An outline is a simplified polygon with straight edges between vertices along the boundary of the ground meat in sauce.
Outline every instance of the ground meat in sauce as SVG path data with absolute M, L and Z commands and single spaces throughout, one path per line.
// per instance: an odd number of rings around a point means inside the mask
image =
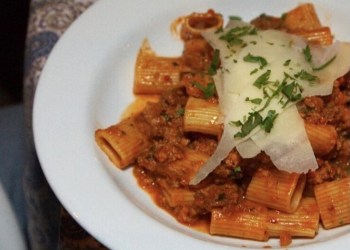
M 159 103 L 149 104 L 141 114 L 140 125 L 145 133 L 149 134 L 153 142 L 153 146 L 137 158 L 137 163 L 134 171 L 140 183 L 155 195 L 157 204 L 171 213 L 178 221 L 188 224 L 193 224 L 200 218 L 210 215 L 211 208 L 233 206 L 243 197 L 252 175 L 259 168 L 275 168 L 267 155 L 262 153 L 252 159 L 242 159 L 236 150 L 232 151 L 208 177 L 196 186 L 189 186 L 186 178 L 181 171 L 171 169 L 171 163 L 184 158 L 184 149 L 188 148 L 210 156 L 214 151 L 218 142 L 218 138 L 197 133 L 184 133 L 183 128 L 183 114 L 188 96 L 203 98 L 203 93 L 192 83 L 197 83 L 205 86 L 212 81 L 211 77 L 204 76 L 201 72 L 209 67 L 213 49 L 203 40 L 197 38 L 192 41 L 186 40 L 184 53 L 185 63 L 194 71 L 182 75 L 182 83 L 184 87 L 163 93 Z M 335 82 L 333 93 L 329 96 L 321 97 L 315 96 L 306 98 L 297 105 L 301 117 L 307 122 L 314 124 L 329 124 L 335 127 L 338 135 L 336 147 L 326 155 L 317 158 L 319 168 L 315 171 L 307 173 L 308 188 L 321 183 L 349 176 L 350 140 L 350 72 Z M 172 205 L 167 202 L 166 189 L 181 188 L 193 195 L 192 199 L 182 204 Z M 283 29 L 281 19 L 263 15 L 253 21 L 255 25 L 263 29 L 271 28 Z M 209 101 L 217 103 L 217 97 L 213 96 Z
M 166 181 L 168 187 L 174 188 L 181 187 L 194 192 L 192 203 L 171 207 L 162 196 L 162 188 L 158 189 L 160 198 L 158 204 L 170 212 L 182 223 L 192 224 L 201 217 L 210 214 L 211 209 L 218 207 L 230 206 L 236 203 L 243 196 L 251 177 L 258 168 L 270 168 L 274 167 L 268 156 L 263 153 L 252 159 L 242 159 L 234 149 L 221 164 L 198 186 L 190 186 L 181 178 L 181 173 L 175 172 L 169 169 L 169 164 L 184 157 L 184 148 L 189 148 L 210 155 L 214 152 L 219 138 L 198 133 L 185 133 L 182 126 L 183 122 L 183 111 L 189 94 L 185 88 L 180 88 L 163 94 L 159 103 L 149 105 L 142 114 L 139 126 L 143 126 L 144 132 L 150 134 L 154 143 L 152 148 L 138 157 L 136 168 L 145 173 L 154 185 L 160 187 L 159 183 Z M 307 174 L 307 185 L 314 185 L 348 176 L 349 167 L 350 147 L 349 124 L 343 121 L 349 120 L 349 109 L 348 100 L 350 100 L 350 75 L 346 75 L 338 81 L 331 96 L 323 97 L 308 97 L 297 105 L 301 115 L 306 121 L 317 124 L 333 124 L 338 132 L 337 147 L 327 155 L 318 158 L 319 169 Z M 234 170 L 239 166 L 239 172 Z
M 349 114 L 350 111 L 348 101 L 350 97 L 350 75 L 349 73 L 335 81 L 333 92 L 330 96 L 322 97 L 313 97 L 305 98 L 298 106 L 299 111 L 304 120 L 316 124 L 330 124 L 335 126 L 338 135 L 337 142 L 337 147 L 327 155 L 322 158 L 317 158 L 319 167 L 316 171 L 310 172 L 307 176 L 308 183 L 317 184 L 342 178 L 347 176 L 349 171 L 350 143 L 349 131 L 350 133 Z

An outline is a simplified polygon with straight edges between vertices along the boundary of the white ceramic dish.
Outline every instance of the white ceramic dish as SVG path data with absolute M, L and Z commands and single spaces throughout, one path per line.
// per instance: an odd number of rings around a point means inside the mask
M 169 215 L 154 205 L 148 196 L 137 185 L 130 170 L 120 171 L 114 168 L 97 148 L 94 141 L 94 132 L 96 128 L 104 127 L 117 122 L 124 108 L 133 100 L 132 89 L 133 68 L 136 55 L 143 39 L 147 37 L 159 55 L 178 55 L 183 47 L 180 41 L 170 35 L 169 25 L 176 17 L 193 12 L 205 11 L 210 7 L 226 16 L 239 15 L 248 20 L 262 13 L 277 15 L 296 6 L 300 1 L 272 1 L 198 0 L 194 1 L 180 0 L 170 2 L 159 0 L 128 0 L 100 0 L 80 17 L 69 29 L 56 45 L 49 58 L 41 77 L 35 98 L 34 109 L 34 133 L 37 152 L 45 174 L 54 191 L 64 206 L 79 223 L 106 246 L 113 249 L 219 249 L 260 248 L 268 246 L 278 249 L 278 239 L 267 242 L 258 242 L 211 236 L 194 231 L 178 223 Z M 337 39 L 350 41 L 350 34 L 348 28 L 350 17 L 347 10 L 350 6 L 348 0 L 336 1 L 315 1 L 314 2 L 323 22 L 332 27 Z M 330 231 L 321 231 L 314 240 L 296 240 L 287 248 L 308 249 L 345 249 L 350 242 L 350 227 L 344 227 Z

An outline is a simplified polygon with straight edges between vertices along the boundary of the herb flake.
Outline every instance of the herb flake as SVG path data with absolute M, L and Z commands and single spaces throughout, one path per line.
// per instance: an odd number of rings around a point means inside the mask
M 219 37 L 219 39 L 220 39 L 227 42 L 231 46 L 239 44 L 243 44 L 242 36 L 253 35 L 257 35 L 257 28 L 249 25 L 246 26 L 244 26 L 232 28 L 228 30 L 228 31 Z
M 260 69 L 262 69 L 268 64 L 267 60 L 263 57 L 259 56 L 255 56 L 250 53 L 247 54 L 249 55 L 247 55 L 242 59 L 246 62 L 257 63 L 260 65 Z
M 278 115 L 275 110 L 269 110 L 267 115 L 263 121 L 261 125 L 265 132 L 270 133 L 272 128 L 273 128 L 273 126 L 274 122 Z
M 310 73 L 304 70 L 302 70 L 300 71 L 293 76 L 302 80 L 306 80 L 312 82 L 312 81 L 316 81 L 318 78 L 317 76 L 313 75 Z
M 262 86 L 267 84 L 270 78 L 271 72 L 271 70 L 267 70 L 267 71 L 258 77 L 253 83 L 253 85 L 259 88 L 259 90 Z
M 302 50 L 305 60 L 310 63 L 311 63 L 312 57 L 311 51 L 309 45 L 308 45 Z
M 257 112 L 251 112 L 253 113 L 249 113 L 249 116 L 247 120 L 243 123 L 241 127 L 241 131 L 236 133 L 234 136 L 234 138 L 240 137 L 241 138 L 245 137 L 246 136 L 254 129 L 262 123 L 263 119 L 261 115 Z
M 212 76 L 216 74 L 218 67 L 219 69 L 220 59 L 220 51 L 217 49 L 215 49 L 214 52 L 211 64 L 208 70 L 208 74 Z
M 313 67 L 312 70 L 315 71 L 319 71 L 325 68 L 326 67 L 335 60 L 336 56 L 335 54 L 333 57 L 324 64 L 318 67 Z
M 254 104 L 260 105 L 262 103 L 262 99 L 260 98 L 258 98 L 250 99 L 248 96 L 245 100 L 250 102 Z
M 207 86 L 203 86 L 203 85 L 197 82 L 193 82 L 193 84 L 194 86 L 202 91 L 204 95 L 204 98 L 207 99 L 214 96 L 215 92 L 216 92 L 216 88 L 214 83 L 208 83 Z

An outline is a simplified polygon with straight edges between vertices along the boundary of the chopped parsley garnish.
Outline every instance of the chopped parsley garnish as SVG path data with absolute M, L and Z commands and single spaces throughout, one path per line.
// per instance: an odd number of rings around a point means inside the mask
M 311 82 L 314 81 L 315 81 L 319 78 L 316 76 L 311 74 L 304 70 L 302 70 L 300 71 L 293 76 L 302 80 L 306 80 Z
M 217 49 L 215 49 L 214 52 L 211 64 L 208 70 L 208 74 L 212 76 L 216 74 L 218 67 L 219 69 L 220 59 L 220 51 Z
M 230 176 L 231 179 L 239 179 L 243 177 L 243 172 L 240 166 L 235 166 L 231 171 L 229 176 Z
M 256 73 L 257 71 L 258 73 L 258 69 L 257 68 L 253 70 L 250 72 L 250 75 L 252 75 Z
M 164 111 L 159 115 L 161 115 L 166 122 L 167 122 L 171 121 L 171 117 L 168 115 L 170 114 L 168 114 Z
M 179 117 L 183 116 L 185 112 L 185 109 L 182 107 L 176 110 L 176 115 Z
M 264 85 L 266 85 L 269 81 L 271 73 L 271 70 L 267 70 L 267 71 L 258 77 L 253 83 L 253 85 L 259 88 L 259 89 Z
M 216 89 L 215 84 L 213 83 L 208 83 L 207 86 L 204 86 L 197 82 L 193 82 L 193 84 L 194 86 L 202 91 L 204 95 L 205 99 L 207 99 L 213 96 L 214 96 Z
M 266 59 L 263 57 L 259 56 L 255 56 L 249 53 L 248 52 L 248 56 L 247 54 L 243 59 L 245 62 L 258 63 L 260 65 L 260 69 L 264 68 L 268 63 Z
M 273 126 L 274 122 L 278 115 L 275 110 L 269 110 L 267 115 L 263 121 L 261 125 L 265 132 L 270 133 L 272 128 L 273 128 Z
M 300 85 L 294 81 L 291 83 L 286 85 L 282 88 L 282 92 L 288 99 L 288 101 L 290 101 L 294 102 L 299 100 L 302 98 L 301 91 L 302 93 L 302 89 Z
M 232 20 L 236 20 L 240 21 L 243 19 L 241 17 L 232 15 L 228 17 L 230 18 L 228 19 Z
M 223 27 L 218 28 L 215 32 L 215 34 L 217 34 L 223 32 Z
M 285 61 L 283 65 L 285 66 L 289 66 L 291 62 L 291 59 L 289 59 Z
M 313 69 L 312 67 L 313 71 L 318 71 L 324 69 L 326 67 L 335 60 L 336 56 L 335 54 L 331 59 L 324 64 L 318 67 L 313 67 Z
M 242 170 L 240 166 L 237 166 L 233 168 L 233 172 L 235 173 L 239 173 L 243 171 Z
M 310 63 L 311 63 L 312 57 L 311 51 L 309 45 L 308 45 L 302 50 L 305 60 Z
M 250 99 L 248 96 L 245 100 L 250 102 L 254 104 L 260 105 L 262 101 L 262 100 L 263 99 L 259 98 Z
M 241 127 L 241 131 L 236 133 L 234 136 L 235 138 L 239 137 L 242 138 L 246 136 L 254 129 L 262 123 L 263 119 L 261 115 L 257 112 L 252 112 L 250 113 L 249 114 L 248 119 L 243 123 Z M 235 123 L 237 123 L 236 121 Z
M 222 40 L 226 41 L 231 46 L 239 44 L 243 44 L 243 39 L 242 41 L 241 37 L 249 35 L 257 35 L 257 28 L 252 26 L 240 26 L 242 27 L 237 27 L 229 29 L 227 32 L 219 37 Z
M 308 44 L 302 50 L 298 56 L 301 55 L 302 63 L 294 60 L 295 59 L 292 55 L 289 59 L 281 55 L 282 60 L 280 62 L 285 68 L 288 73 L 284 72 L 284 79 L 282 74 L 275 74 L 272 74 L 273 67 L 274 62 L 278 62 L 278 60 L 271 61 L 270 57 L 266 54 L 256 54 L 255 50 L 248 50 L 244 55 L 241 51 L 242 58 L 244 62 L 256 64 L 247 66 L 251 67 L 247 73 L 251 74 L 250 82 L 262 92 L 258 95 L 246 97 L 245 101 L 255 105 L 246 106 L 252 109 L 237 121 L 230 121 L 229 125 L 238 127 L 233 138 L 243 138 L 250 134 L 255 128 L 259 127 L 269 134 L 273 128 L 274 123 L 279 114 L 281 109 L 288 107 L 287 105 L 300 101 L 303 97 L 304 86 L 307 84 L 312 85 L 320 81 L 315 71 L 323 69 L 333 62 L 336 57 L 336 55 L 322 65 L 317 67 L 313 67 L 313 61 L 312 48 Z M 250 42 L 249 39 L 256 39 L 258 42 L 260 37 L 264 39 L 263 35 L 246 39 L 244 36 L 258 35 L 258 31 L 254 26 L 248 25 L 222 30 L 218 38 L 226 42 L 226 47 L 230 50 L 231 54 L 239 52 L 241 48 L 257 44 L 257 42 Z M 281 46 L 288 46 L 292 49 L 294 44 L 291 39 L 289 43 Z M 262 39 L 262 41 L 272 46 L 279 45 Z M 308 67 L 303 67 L 305 63 L 309 64 Z M 277 79 L 273 79 L 280 75 L 282 76 Z M 275 69 L 280 70 L 281 65 Z M 273 108 L 276 104 L 279 108 Z
M 288 13 L 282 13 L 281 18 L 283 20 L 285 20 L 286 16 L 287 18 Z
M 274 122 L 278 115 L 275 110 L 269 110 L 266 117 L 264 118 L 258 113 L 260 112 L 255 112 L 249 113 L 249 116 L 247 120 L 243 123 L 240 121 L 232 121 L 229 125 L 241 126 L 241 131 L 236 133 L 233 138 L 235 138 L 239 137 L 242 138 L 246 136 L 257 127 L 260 126 L 265 132 L 270 133 L 273 126 Z
M 314 67 L 312 64 L 312 56 L 311 51 L 309 45 L 307 45 L 303 50 L 304 57 L 307 62 L 311 64 L 313 72 L 314 71 L 318 71 L 323 69 L 329 65 L 329 64 L 333 62 L 336 57 L 336 55 L 335 55 L 329 60 L 322 65 L 318 67 Z
M 242 122 L 238 120 L 239 121 L 231 121 L 230 120 L 229 125 L 234 126 L 238 126 L 236 127 L 241 126 L 244 124 Z

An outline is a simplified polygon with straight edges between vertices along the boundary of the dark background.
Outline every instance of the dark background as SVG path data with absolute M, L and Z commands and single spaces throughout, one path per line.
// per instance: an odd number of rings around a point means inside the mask
M 30 0 L 1 0 L 0 5 L 0 107 L 8 105 L 22 102 L 24 58 L 25 44 L 25 40 L 26 34 Z

